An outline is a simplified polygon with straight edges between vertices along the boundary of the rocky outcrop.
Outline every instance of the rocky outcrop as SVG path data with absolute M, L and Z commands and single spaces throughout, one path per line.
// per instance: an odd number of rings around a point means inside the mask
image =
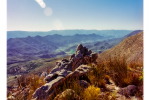
M 82 80 L 85 79 L 87 82 L 88 80 L 88 79 L 86 75 L 89 71 L 91 68 L 91 67 L 86 65 L 86 64 L 91 63 L 96 63 L 96 60 L 98 56 L 97 53 L 92 53 L 92 51 L 87 49 L 86 47 L 83 47 L 80 43 L 77 48 L 77 50 L 75 54 L 71 55 L 70 59 L 69 60 L 65 59 L 56 63 L 56 65 L 51 71 L 45 78 L 45 81 L 47 81 L 47 83 L 41 87 L 37 89 L 33 95 L 33 98 L 36 99 L 45 99 L 49 96 L 53 95 L 56 89 L 63 84 L 64 81 L 65 83 L 65 80 L 80 79 Z M 84 84 L 84 82 L 80 82 Z M 85 82 L 86 86 L 87 84 Z

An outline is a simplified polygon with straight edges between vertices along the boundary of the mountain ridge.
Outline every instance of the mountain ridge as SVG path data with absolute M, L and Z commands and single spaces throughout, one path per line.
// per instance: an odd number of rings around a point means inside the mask
M 32 31 L 34 32 L 26 31 L 7 31 L 7 39 L 11 38 L 15 38 L 18 37 L 18 38 L 30 36 L 34 36 L 38 35 L 43 36 L 57 34 L 63 35 L 63 36 L 67 35 L 71 36 L 77 34 L 90 34 L 94 33 L 99 35 L 117 37 L 117 34 L 120 38 L 121 37 L 133 31 L 134 30 L 51 30 L 53 31 L 43 32 L 36 32 Z

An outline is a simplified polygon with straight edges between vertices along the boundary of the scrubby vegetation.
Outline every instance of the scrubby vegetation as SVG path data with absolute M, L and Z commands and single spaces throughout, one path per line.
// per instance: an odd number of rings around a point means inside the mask
M 81 87 L 78 81 L 80 79 L 69 80 L 71 79 L 66 80 L 60 87 L 61 88 L 57 88 L 57 91 L 54 96 L 49 98 L 49 100 L 54 99 L 54 97 L 67 89 L 71 89 L 75 91 L 75 93 L 79 96 L 81 100 L 115 100 L 117 91 L 113 91 L 113 92 L 106 89 L 106 84 L 109 84 L 109 80 L 113 80 L 117 87 L 125 87 L 129 85 L 134 85 L 138 87 L 138 89 L 136 95 L 137 96 L 142 98 L 143 93 L 143 89 L 140 88 L 143 87 L 143 72 L 142 70 L 135 71 L 137 66 L 138 68 L 140 64 L 133 63 L 131 64 L 127 64 L 125 58 L 119 58 L 115 57 L 117 58 L 110 58 L 106 60 L 99 59 L 97 65 L 94 65 L 90 64 L 91 68 L 92 67 L 91 71 L 87 74 L 88 80 L 89 78 L 90 85 L 88 88 L 84 89 Z M 45 77 L 41 78 L 37 75 L 22 75 L 21 77 L 17 78 L 18 87 L 16 91 L 11 91 L 14 93 L 8 93 L 8 97 L 9 96 L 18 91 L 18 93 L 16 96 L 16 100 L 24 99 L 29 100 L 32 98 L 32 94 L 34 93 L 36 89 L 40 87 L 44 84 L 45 84 L 44 78 Z M 101 88 L 105 94 L 101 99 L 99 95 L 101 92 Z M 49 73 L 51 71 L 47 69 Z M 133 69 L 135 70 L 131 70 L 131 68 Z
M 33 75 L 35 74 L 29 75 L 23 74 L 25 75 L 21 75 L 23 76 L 17 78 L 17 82 L 18 86 L 16 89 L 16 91 L 12 90 L 14 91 L 11 91 L 12 92 L 14 93 L 7 93 L 7 97 L 10 97 L 8 96 L 12 95 L 14 96 L 16 100 L 30 100 L 32 99 L 32 95 L 36 89 L 40 87 L 45 84 L 44 77 L 42 78 L 39 77 L 39 75 Z M 10 91 L 6 91 L 9 92 L 11 92 Z
M 111 59 L 113 58 L 109 58 L 109 60 L 105 61 L 105 65 L 106 71 L 107 72 L 110 77 L 111 75 L 111 77 L 116 84 L 117 86 L 124 87 L 131 84 L 134 85 L 138 85 L 140 83 L 139 78 L 140 74 L 135 72 L 136 71 L 132 71 L 130 70 L 131 64 L 130 67 L 128 66 L 124 57 L 123 58 L 119 58 L 115 57 L 116 58 Z M 134 67 L 138 65 L 135 64 L 132 64 Z

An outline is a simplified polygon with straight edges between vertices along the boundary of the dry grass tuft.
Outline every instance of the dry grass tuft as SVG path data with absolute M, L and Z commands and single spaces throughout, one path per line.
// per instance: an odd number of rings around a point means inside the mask
M 31 74 L 33 75 L 25 75 L 27 74 L 22 75 L 22 76 L 17 78 L 17 81 L 18 87 L 16 91 L 12 91 L 14 92 L 11 94 L 16 93 L 15 98 L 17 100 L 31 100 L 32 99 L 32 95 L 35 91 L 35 90 L 45 84 L 44 78 L 41 78 L 37 75 Z

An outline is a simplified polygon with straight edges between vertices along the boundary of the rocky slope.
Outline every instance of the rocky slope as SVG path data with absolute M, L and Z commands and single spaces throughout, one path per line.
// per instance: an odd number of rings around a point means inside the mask
M 119 44 L 109 50 L 106 51 L 100 54 L 99 55 L 99 59 L 105 59 L 110 57 L 114 58 L 112 57 L 121 57 L 119 58 L 125 57 L 125 58 L 127 62 L 127 63 L 136 62 L 142 63 L 143 61 L 143 32 L 144 31 L 140 32 L 139 33 L 129 37 L 125 39 Z

